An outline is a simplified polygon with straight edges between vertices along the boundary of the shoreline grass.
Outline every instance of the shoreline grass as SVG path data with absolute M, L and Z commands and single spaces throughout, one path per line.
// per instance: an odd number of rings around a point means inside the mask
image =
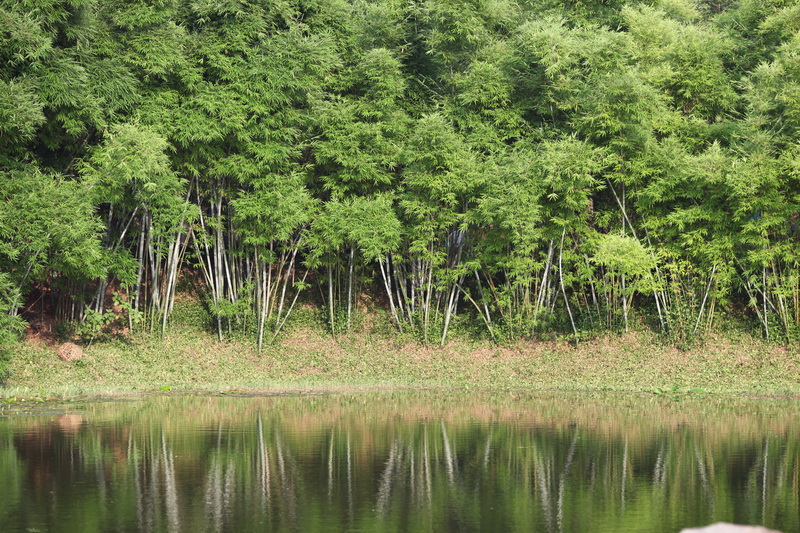
M 663 344 L 645 332 L 603 336 L 574 346 L 564 341 L 521 341 L 501 346 L 484 341 L 453 340 L 444 347 L 431 347 L 368 331 L 335 338 L 308 327 L 292 329 L 280 342 L 266 347 L 260 355 L 248 342 L 218 342 L 212 334 L 186 327 L 163 339 L 147 335 L 134 335 L 130 340 L 95 343 L 86 348 L 84 358 L 70 363 L 59 360 L 54 347 L 33 339 L 22 344 L 11 359 L 11 376 L 0 390 L 0 397 L 90 397 L 127 396 L 158 392 L 184 393 L 232 391 L 265 393 L 424 388 L 590 392 L 603 391 L 674 394 L 800 395 L 800 352 L 797 348 L 776 345 L 745 335 L 709 338 L 704 344 L 684 351 Z

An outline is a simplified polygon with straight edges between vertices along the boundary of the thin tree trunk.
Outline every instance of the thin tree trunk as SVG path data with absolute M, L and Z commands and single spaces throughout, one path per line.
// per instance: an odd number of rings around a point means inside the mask
M 282 314 L 287 290 L 290 280 L 290 275 L 293 271 L 299 244 L 299 239 L 297 245 L 291 252 L 291 258 L 285 271 L 283 271 L 283 267 L 284 261 L 281 262 L 281 271 L 279 271 L 279 281 L 281 275 L 284 279 L 283 286 L 280 299 L 278 303 L 277 318 L 280 321 Z
M 762 292 L 764 324 L 765 328 L 765 336 L 768 341 L 770 337 L 768 320 L 767 301 L 767 296 L 766 271 L 766 265 L 762 269 L 762 276 L 763 292 Z
M 261 353 L 262 349 L 265 324 L 268 308 L 267 279 L 267 272 L 268 266 L 265 261 L 258 260 L 257 267 L 259 279 L 258 284 L 260 288 L 258 331 L 257 336 L 257 349 L 258 353 Z
M 354 249 L 351 245 L 350 252 L 348 262 L 348 275 L 347 298 L 347 316 L 346 327 L 349 332 L 351 326 L 352 304 L 353 282 L 353 271 Z
M 328 269 L 328 292 L 329 316 L 331 331 L 334 338 L 336 334 L 335 328 L 334 317 L 334 301 L 333 278 L 333 272 L 332 270 L 333 266 L 329 264 Z
M 713 280 L 716 269 L 716 265 L 714 265 L 705 291 L 695 326 L 693 330 L 693 334 L 696 334 L 700 324 L 700 322 L 710 290 Z
M 490 334 L 494 337 L 493 328 L 491 317 L 488 306 L 483 287 L 477 270 L 474 272 L 481 295 L 481 299 L 483 304 L 483 309 L 485 314 L 487 326 L 489 327 Z
M 216 243 L 214 249 L 215 258 L 214 265 L 215 285 L 217 294 L 217 298 L 215 302 L 216 309 L 215 310 L 217 317 L 220 342 L 222 339 L 222 318 L 219 311 L 219 303 L 224 297 L 225 290 L 223 268 L 224 242 L 222 237 L 221 218 L 221 212 L 222 200 L 220 196 L 217 202 L 216 209 L 217 225 L 215 239 Z
M 559 254 L 559 275 L 561 288 L 565 304 L 574 334 L 575 338 L 575 343 L 577 343 L 578 334 L 568 300 L 563 279 L 563 267 L 562 263 L 563 255 L 563 247 L 566 231 L 566 227 L 562 231 L 561 244 Z
M 621 300 L 623 311 L 624 329 L 627 334 L 628 330 L 628 311 L 626 291 L 626 278 L 624 272 L 621 276 L 621 285 L 622 289 Z
M 392 316 L 400 331 L 402 332 L 402 326 L 394 302 L 393 292 L 391 288 L 391 278 L 387 275 L 388 263 L 388 258 L 385 266 L 382 258 L 378 260 L 378 261 L 381 274 L 385 289 L 389 300 L 390 310 Z
M 292 311 L 295 305 L 300 293 L 299 289 L 295 294 L 293 299 L 290 305 L 282 319 L 279 323 L 277 323 L 275 332 L 272 338 L 273 343 L 286 322 Z M 309 271 L 306 270 L 301 281 L 301 284 L 304 284 Z
M 413 298 L 414 292 L 413 281 L 413 277 L 409 278 L 408 273 L 402 264 L 392 259 L 391 265 L 387 264 L 387 271 L 391 266 L 394 276 L 395 284 L 397 295 L 398 305 L 404 317 L 408 322 L 411 329 L 414 328 L 413 318 L 414 308 L 414 302 Z M 410 299 L 407 285 L 409 281 L 412 283 L 410 294 Z
M 539 293 L 537 296 L 537 301 L 534 310 L 534 329 L 538 324 L 538 319 L 539 313 L 543 305 L 544 305 L 545 295 L 548 285 L 548 276 L 552 266 L 554 250 L 554 242 L 551 238 L 548 249 L 548 256 L 541 282 L 539 288 Z
M 441 342 L 442 347 L 445 343 L 451 317 L 452 311 L 454 307 L 454 302 L 457 289 L 460 281 L 456 280 L 453 285 L 450 291 L 448 300 L 446 304 L 444 321 Z M 453 267 L 457 267 L 461 260 L 463 248 L 463 245 L 459 244 L 458 249 L 457 256 Z
M 166 277 L 167 276 L 165 291 L 165 301 L 162 316 L 162 322 L 161 333 L 163 337 L 166 332 L 166 328 L 168 317 L 172 310 L 173 305 L 181 254 L 181 233 L 180 230 L 175 234 L 175 239 L 170 245 L 170 249 L 168 257 Z
M 431 260 L 428 267 L 426 277 L 427 286 L 425 298 L 423 302 L 424 308 L 424 318 L 423 329 L 424 341 L 426 344 L 429 342 L 428 337 L 430 312 L 431 302 L 432 302 L 433 290 L 432 274 L 433 270 L 433 260 Z M 432 245 L 431 246 L 431 257 L 433 256 Z

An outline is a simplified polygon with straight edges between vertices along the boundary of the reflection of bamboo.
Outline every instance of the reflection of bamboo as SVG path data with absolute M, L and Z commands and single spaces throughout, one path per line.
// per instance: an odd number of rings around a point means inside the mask
M 444 421 L 441 421 L 441 426 L 444 448 L 445 458 L 447 470 L 448 478 L 450 485 L 453 486 L 455 481 L 454 479 L 455 471 L 455 467 L 454 463 L 453 456 Z
M 292 530 L 298 530 L 297 509 L 297 505 L 295 487 L 295 481 L 292 475 L 289 474 L 287 464 L 290 461 L 284 456 L 289 453 L 284 451 L 283 443 L 280 435 L 276 435 L 276 445 L 281 486 L 283 490 L 283 495 L 286 506 L 287 517 Z
M 797 497 L 798 472 L 797 465 L 798 455 L 795 444 L 797 443 L 790 440 L 784 440 L 780 447 L 784 449 L 782 459 L 779 464 L 780 466 L 776 474 L 777 478 L 773 483 L 774 492 L 773 499 L 778 495 L 784 495 L 788 500 L 794 492 L 794 502 L 799 501 Z
M 207 511 L 211 519 L 210 521 L 213 525 L 212 529 L 215 531 L 221 531 L 222 527 L 222 504 L 221 489 L 222 471 L 220 459 L 218 454 L 214 454 L 211 458 L 211 463 L 208 476 L 206 483 L 205 500 L 208 507 Z
M 211 521 L 214 531 L 221 531 L 222 527 L 222 468 L 220 456 L 221 443 L 222 439 L 222 421 L 218 422 L 217 443 L 215 453 L 211 457 L 211 463 L 208 476 L 206 483 L 206 495 L 205 500 L 208 507 L 208 512 L 211 516 Z
M 542 458 L 542 454 L 534 444 L 533 450 L 535 471 L 535 480 L 540 492 L 542 505 L 545 515 L 548 531 L 554 531 L 554 524 L 549 486 L 551 477 L 552 464 L 549 460 L 546 466 Z
M 491 444 L 492 438 L 491 431 L 490 429 L 486 442 L 484 450 L 483 465 L 484 469 L 488 468 L 489 461 L 491 449 Z
M 144 512 L 145 508 L 144 495 L 141 478 L 142 472 L 137 460 L 138 455 L 136 446 L 133 447 L 134 453 L 129 453 L 128 457 L 132 464 L 133 462 L 134 474 L 134 478 L 136 497 L 137 521 L 139 531 L 151 530 L 146 526 Z M 131 430 L 131 435 L 134 433 Z
M 131 430 L 129 431 L 128 432 L 128 438 L 126 454 L 126 458 L 130 458 L 132 454 L 133 446 L 133 431 Z
M 709 483 L 704 462 L 701 456 L 696 441 L 694 444 L 694 451 L 695 457 L 697 464 L 698 471 L 701 481 L 702 486 L 705 488 L 707 487 Z
M 663 441 L 659 451 L 654 469 L 653 477 L 654 479 L 654 485 L 659 485 L 663 486 L 665 481 L 664 454 L 665 450 Z
M 332 498 L 333 491 L 334 457 L 333 451 L 334 447 L 334 431 L 331 431 L 329 446 L 328 461 L 328 501 L 330 505 Z
M 147 509 L 147 523 L 151 529 L 156 523 L 159 502 L 157 481 L 159 478 L 160 462 L 160 458 L 158 454 L 153 451 L 157 449 L 152 440 L 152 433 L 151 436 L 151 441 L 147 451 L 150 461 L 150 465 L 149 488 L 146 494 L 145 508 Z
M 424 478 L 428 503 L 428 507 L 432 508 L 432 482 L 430 464 L 430 460 L 428 436 L 427 430 L 423 426 L 424 436 L 423 447 L 424 459 L 423 464 Z
M 409 492 L 413 497 L 415 504 L 419 503 L 419 494 L 417 493 L 416 472 L 416 459 L 414 443 L 409 443 L 407 450 L 407 454 L 409 458 Z
M 396 438 L 392 444 L 387 462 L 379 482 L 377 503 L 376 507 L 379 514 L 384 514 L 388 506 L 389 499 L 393 479 L 393 475 L 398 454 L 398 442 Z
M 715 517 L 714 506 L 714 499 L 713 490 L 709 481 L 708 470 L 705 462 L 701 456 L 697 443 L 695 441 L 694 446 L 694 450 L 698 471 L 700 477 L 702 489 L 706 493 L 706 497 L 709 502 L 709 506 L 711 507 L 711 516 Z
M 628 456 L 628 439 L 626 435 L 625 440 L 623 455 L 622 475 L 621 490 L 621 508 L 624 513 L 624 509 L 625 511 L 626 493 L 627 472 Z
M 351 453 L 351 442 L 350 431 L 348 427 L 347 438 L 347 446 L 346 450 L 347 458 L 347 485 L 348 507 L 348 517 L 351 527 L 352 527 L 354 519 L 353 506 L 354 506 L 353 499 L 353 489 Z
M 776 475 L 776 479 L 774 484 L 776 489 L 777 487 L 782 493 L 785 489 L 786 474 L 787 472 L 789 461 L 788 455 L 789 453 L 789 447 L 788 444 L 784 450 L 783 459 L 779 463 L 779 467 Z
M 767 474 L 768 452 L 769 438 L 767 437 L 764 444 L 764 450 L 762 476 L 762 513 L 761 522 L 764 523 L 766 514 L 766 503 L 767 481 Z
M 667 489 L 666 485 L 667 473 L 668 468 L 667 464 L 669 457 L 667 453 L 667 440 L 662 439 L 659 450 L 653 470 L 653 479 L 650 494 L 652 502 L 664 502 L 667 498 Z
M 269 515 L 270 500 L 270 463 L 269 451 L 265 444 L 263 425 L 261 415 L 259 415 L 258 420 L 259 449 L 260 473 L 261 496 L 262 506 Z
M 166 445 L 165 435 L 162 431 L 162 450 L 165 469 L 164 470 L 166 496 L 165 501 L 169 527 L 169 531 L 180 531 L 180 524 L 178 508 L 178 502 L 175 475 L 174 456 L 172 452 L 168 452 Z
M 223 504 L 222 508 L 224 513 L 229 514 L 234 510 L 236 499 L 236 490 L 235 479 L 236 467 L 233 458 L 229 458 L 225 468 L 223 498 Z
M 557 505 L 557 516 L 558 530 L 563 531 L 563 508 L 564 488 L 566 479 L 569 474 L 573 460 L 575 452 L 578 436 L 578 431 L 576 430 L 569 450 L 565 465 L 559 480 L 559 491 Z

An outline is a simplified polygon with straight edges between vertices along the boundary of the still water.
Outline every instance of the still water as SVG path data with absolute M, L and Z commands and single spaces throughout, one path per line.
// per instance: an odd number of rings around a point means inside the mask
M 506 393 L 401 392 L 246 397 L 163 396 L 123 401 L 85 402 L 35 408 L 7 407 L 0 412 L 0 532 L 224 531 L 359 532 L 404 531 L 678 532 L 681 528 L 723 521 L 766 525 L 787 532 L 800 530 L 800 418 L 797 399 L 760 399 Z

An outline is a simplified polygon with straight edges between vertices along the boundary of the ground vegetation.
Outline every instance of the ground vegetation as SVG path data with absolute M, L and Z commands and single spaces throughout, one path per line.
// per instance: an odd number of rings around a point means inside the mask
M 232 0 L 0 0 L 0 316 L 0 346 L 10 346 L 27 324 L 89 342 L 111 331 L 168 335 L 180 294 L 192 294 L 205 305 L 216 340 L 247 337 L 259 351 L 281 336 L 290 317 L 306 304 L 323 310 L 324 327 L 333 338 L 350 333 L 366 298 L 385 314 L 395 332 L 427 345 L 445 345 L 456 326 L 497 343 L 556 336 L 575 341 L 645 327 L 669 343 L 686 347 L 714 333 L 731 314 L 769 341 L 794 342 L 800 334 L 800 4 L 793 0 L 542 2 L 499 0 Z

